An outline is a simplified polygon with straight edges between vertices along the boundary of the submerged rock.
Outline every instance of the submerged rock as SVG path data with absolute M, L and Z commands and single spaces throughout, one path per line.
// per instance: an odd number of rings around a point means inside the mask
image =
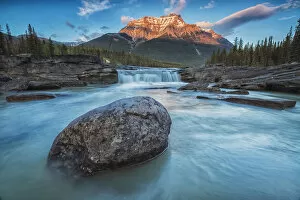
M 138 164 L 153 158 L 163 152 L 168 146 L 168 136 L 170 131 L 171 119 L 166 109 L 157 101 L 149 97 L 134 97 L 119 100 L 105 106 L 97 108 L 79 117 L 72 122 L 58 135 L 53 144 L 49 153 L 48 160 L 48 165 L 53 168 L 57 168 L 70 175 L 71 174 L 87 176 L 102 170 L 119 168 Z
M 225 97 L 221 96 L 215 97 L 199 96 L 195 97 L 198 99 L 213 100 L 220 100 L 229 102 L 234 103 L 243 104 L 261 107 L 276 109 L 283 110 L 283 109 L 295 107 L 296 103 L 296 101 L 281 99 L 268 99 L 252 98 L 246 97 L 248 98 L 242 97 L 236 97 L 238 96 L 230 97 Z
M 229 94 L 244 95 L 249 95 L 249 92 L 246 90 L 237 90 L 233 91 L 227 91 L 223 94 Z
M 246 104 L 256 106 L 269 108 L 276 109 L 284 109 L 288 108 L 295 107 L 296 103 L 296 101 L 289 100 L 273 99 L 268 99 L 250 98 L 233 97 L 229 97 L 222 100 L 233 103 Z
M 29 101 L 42 100 L 46 100 L 56 98 L 56 96 L 51 94 L 23 94 L 19 95 L 15 95 L 7 96 L 6 98 L 7 102 L 22 102 Z
M 204 96 L 198 96 L 195 98 L 200 99 L 205 99 L 206 100 L 211 98 Z
M 180 94 L 180 92 L 169 90 L 168 89 L 167 93 L 172 94 Z

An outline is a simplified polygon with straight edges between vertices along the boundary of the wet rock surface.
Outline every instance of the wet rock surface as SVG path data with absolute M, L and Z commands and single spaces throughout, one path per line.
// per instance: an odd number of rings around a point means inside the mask
M 209 86 L 209 84 L 208 83 L 194 82 L 193 82 L 179 88 L 178 90 L 189 90 L 202 92 L 206 92 L 220 94 L 228 94 L 243 95 L 247 95 L 250 93 L 246 90 L 242 89 L 243 90 L 225 91 L 221 90 L 219 87 L 213 86 Z
M 242 67 L 238 66 L 234 67 L 222 66 L 210 66 L 199 68 L 189 68 L 184 70 L 183 74 L 188 77 L 194 77 L 186 80 L 196 81 L 199 84 L 216 83 L 216 87 L 222 88 L 239 89 L 251 90 L 266 91 L 275 91 L 289 93 L 293 93 L 300 94 L 300 64 L 285 64 L 285 65 L 265 67 Z
M 52 94 L 20 94 L 18 95 L 11 95 L 6 97 L 7 102 L 22 102 L 31 101 L 42 100 L 46 100 L 56 98 L 56 96 Z
M 243 104 L 255 106 L 281 110 L 295 107 L 296 103 L 297 102 L 292 100 L 278 99 L 265 99 L 246 97 L 232 96 L 226 97 L 222 96 L 214 97 L 201 96 L 197 96 L 197 99 L 214 100 L 220 100 L 232 103 Z
M 83 55 L 69 55 L 67 56 L 55 56 L 52 58 L 36 58 L 29 56 L 24 57 L 22 56 L 0 56 L 0 91 L 23 90 L 40 90 L 57 89 L 63 87 L 79 87 L 87 85 L 87 83 L 93 83 L 110 84 L 119 82 L 115 67 L 109 65 L 103 64 L 101 60 L 96 57 Z
M 57 169 L 68 175 L 76 175 L 87 176 L 92 175 L 99 171 L 124 167 L 139 164 L 155 157 L 163 152 L 168 146 L 168 138 L 170 131 L 171 119 L 166 109 L 157 101 L 149 97 L 134 97 L 119 100 L 105 106 L 97 108 L 79 117 L 69 124 L 56 138 L 51 148 L 48 158 L 48 165 L 52 168 Z
M 250 98 L 233 97 L 229 97 L 222 100 L 233 103 L 244 104 L 262 107 L 276 109 L 284 110 L 283 109 L 295 107 L 296 103 L 296 101 L 287 100 L 275 99 L 268 99 Z

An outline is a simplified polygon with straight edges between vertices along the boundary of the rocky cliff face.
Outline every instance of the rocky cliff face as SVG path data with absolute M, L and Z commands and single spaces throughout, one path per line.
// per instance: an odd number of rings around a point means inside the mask
M 19 90 L 32 90 L 55 89 L 62 87 L 77 86 L 83 86 L 87 83 L 98 83 L 109 84 L 117 82 L 117 72 L 115 68 L 111 66 L 103 64 L 97 57 L 89 56 L 82 56 L 78 55 L 74 56 L 68 55 L 70 56 L 56 56 L 52 58 L 39 59 L 28 56 L 0 56 L 0 91 Z
M 157 38 L 183 39 L 184 40 L 199 44 L 207 44 L 216 45 L 229 46 L 232 44 L 220 35 L 216 33 L 212 30 L 205 30 L 198 26 L 194 24 L 188 24 L 184 21 L 180 15 L 170 14 L 170 15 L 159 17 L 144 17 L 140 19 L 129 22 L 128 25 L 121 30 L 120 33 L 125 33 L 132 37 L 132 38 L 136 40 L 140 39 L 145 40 L 149 40 Z
M 273 91 L 289 93 L 293 93 L 300 94 L 300 64 L 287 64 L 283 65 L 268 67 L 244 67 L 236 66 L 232 67 L 228 66 L 209 66 L 201 68 L 187 68 L 181 72 L 181 78 L 183 81 L 192 82 L 192 87 L 198 84 L 209 83 L 215 83 L 215 87 L 227 88 L 234 89 L 241 89 L 263 91 Z

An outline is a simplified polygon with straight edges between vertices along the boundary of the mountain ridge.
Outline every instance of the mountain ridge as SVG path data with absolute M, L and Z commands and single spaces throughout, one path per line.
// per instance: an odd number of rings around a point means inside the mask
M 200 44 L 207 44 L 225 46 L 231 46 L 231 43 L 219 34 L 215 33 L 212 29 L 209 30 L 203 29 L 195 24 L 188 24 L 182 19 L 181 15 L 178 15 L 173 13 L 166 16 L 156 17 L 152 17 L 146 16 L 142 18 L 130 21 L 127 25 L 118 32 L 121 33 L 125 33 L 133 38 L 133 40 L 143 39 L 144 40 L 149 40 L 158 38 L 181 39 L 195 43 Z

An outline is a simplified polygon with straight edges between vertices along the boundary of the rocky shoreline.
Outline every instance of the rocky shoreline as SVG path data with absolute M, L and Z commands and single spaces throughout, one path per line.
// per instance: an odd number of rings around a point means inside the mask
M 282 65 L 270 67 L 231 67 L 220 65 L 209 66 L 201 68 L 187 68 L 181 71 L 181 80 L 190 83 L 187 87 L 192 88 L 196 88 L 200 85 L 206 84 L 213 83 L 213 88 L 218 88 L 239 89 L 259 91 L 272 91 L 288 93 L 300 94 L 300 64 L 285 64 L 287 65 Z
M 13 91 L 36 90 L 41 90 L 58 89 L 64 87 L 78 87 L 85 86 L 89 83 L 93 83 L 110 84 L 117 83 L 118 79 L 117 71 L 115 67 L 110 65 L 105 64 L 98 58 L 93 56 L 81 55 L 55 56 L 51 58 L 35 58 L 28 55 L 23 55 L 19 56 L 0 56 L 0 92 Z

